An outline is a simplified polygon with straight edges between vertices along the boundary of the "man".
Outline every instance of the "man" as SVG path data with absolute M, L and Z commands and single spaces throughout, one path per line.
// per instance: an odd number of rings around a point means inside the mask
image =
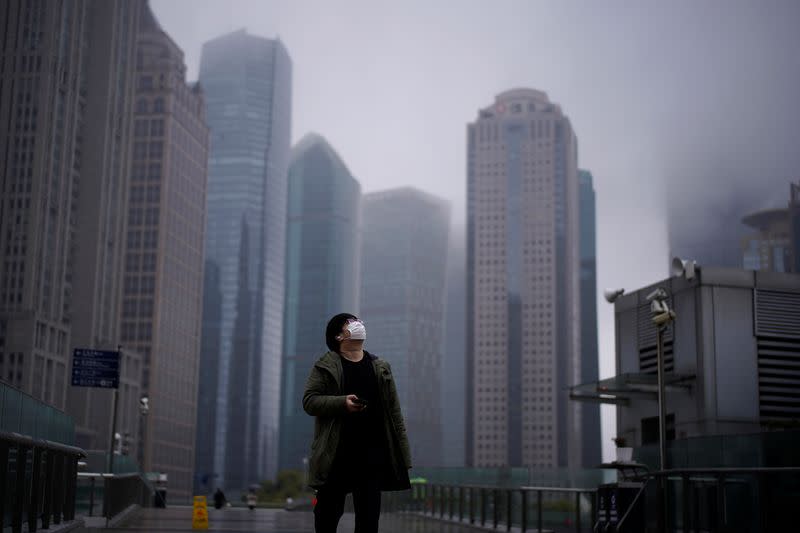
M 408 470 L 411 466 L 410 450 L 395 384 L 389 364 L 364 350 L 366 331 L 364 323 L 352 314 L 343 313 L 333 317 L 326 327 L 326 344 L 330 350 L 316 362 L 307 381 L 303 398 L 304 411 L 315 418 L 315 428 L 309 463 L 308 484 L 317 491 L 317 503 L 314 509 L 316 533 L 334 533 L 343 513 L 346 494 L 352 492 L 355 515 L 355 533 L 377 533 L 380 513 L 381 491 L 404 490 L 410 488 Z

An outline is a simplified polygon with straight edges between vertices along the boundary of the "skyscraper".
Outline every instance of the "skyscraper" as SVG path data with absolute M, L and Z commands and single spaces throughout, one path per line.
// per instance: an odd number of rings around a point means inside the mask
M 363 201 L 363 229 L 361 259 L 360 317 L 364 320 L 367 330 L 366 348 L 391 363 L 409 436 L 414 466 L 441 466 L 441 395 L 442 341 L 444 318 L 445 285 L 450 209 L 446 201 L 409 187 L 366 194 Z
M 285 304 L 283 382 L 281 412 L 281 468 L 303 469 L 303 458 L 308 456 L 313 434 L 313 419 L 302 409 L 302 393 L 313 364 L 327 349 L 325 342 L 325 329 L 327 322 L 333 315 L 343 312 L 358 313 L 361 188 L 338 155 L 323 137 L 309 133 L 293 148 L 289 170 L 286 277 L 286 300 Z
M 127 221 L 124 294 L 120 316 L 123 344 L 143 355 L 142 394 L 148 397 L 150 408 L 142 428 L 141 462 L 145 471 L 167 472 L 171 498 L 175 501 L 188 501 L 192 494 L 202 301 L 208 141 L 203 95 L 198 85 L 186 83 L 183 53 L 159 25 L 147 4 L 143 4 L 137 43 L 134 137 Z
M 581 426 L 578 408 L 568 401 L 566 387 L 580 380 L 579 210 L 577 172 L 577 143 L 568 119 L 543 91 L 516 89 L 499 94 L 493 104 L 481 110 L 476 121 L 468 125 L 467 198 L 467 370 L 468 374 L 467 451 L 468 463 L 474 466 L 519 466 L 548 467 L 580 465 L 581 458 Z
M 465 467 L 465 434 L 466 370 L 466 269 L 466 246 L 464 225 L 460 224 L 453 227 L 451 231 L 447 262 L 444 332 L 441 351 L 443 355 L 442 374 L 445 378 L 441 380 L 442 430 L 443 455 L 441 466 L 450 467 Z
M 281 41 L 252 36 L 241 30 L 209 41 L 203 46 L 199 76 L 207 104 L 207 122 L 211 131 L 207 202 L 206 267 L 209 273 L 204 289 L 211 296 L 204 299 L 204 324 L 199 395 L 204 398 L 216 389 L 216 402 L 208 409 L 198 410 L 198 462 L 198 479 L 238 491 L 275 474 L 277 464 L 285 267 L 287 175 L 290 146 L 291 60 Z M 209 323 L 214 315 L 219 317 L 219 323 Z
M 140 2 L 90 1 L 53 3 L 41 1 L 7 2 L 0 14 L 0 22 L 4 28 L 0 118 L 9 126 L 0 133 L 4 156 L 1 172 L 3 207 L 0 211 L 0 280 L 0 342 L 2 379 L 67 411 L 75 418 L 77 445 L 88 449 L 107 448 L 111 435 L 111 391 L 69 388 L 72 347 L 116 350 L 119 342 L 117 315 L 122 277 L 124 208 L 127 191 L 132 98 L 132 67 Z M 139 394 L 139 358 L 126 350 L 123 355 L 120 389 L 119 427 L 136 431 L 139 422 L 132 408 Z
M 581 365 L 580 371 L 581 383 L 588 383 L 599 380 L 599 369 L 597 309 L 596 230 L 595 192 L 593 186 L 593 176 L 589 171 L 579 170 L 580 246 L 580 303 L 581 349 L 580 353 Z M 584 402 L 580 404 L 581 414 L 582 459 L 581 464 L 584 468 L 593 468 L 601 463 L 602 455 L 600 416 L 600 405 L 595 403 Z
M 5 3 L 0 13 L 0 23 L 5 30 L 2 35 L 2 50 L 5 60 L 0 63 L 0 119 L 6 127 L 0 128 L 0 147 L 4 155 L 0 170 L 2 205 L 0 211 L 0 375 L 1 379 L 61 409 L 65 408 L 71 339 L 71 319 L 75 308 L 71 281 L 75 226 L 72 219 L 81 167 L 79 131 L 85 121 L 81 104 L 85 105 L 85 80 L 79 85 L 86 34 L 84 23 L 87 7 L 85 2 L 66 3 L 59 12 L 51 12 L 48 2 L 19 0 Z

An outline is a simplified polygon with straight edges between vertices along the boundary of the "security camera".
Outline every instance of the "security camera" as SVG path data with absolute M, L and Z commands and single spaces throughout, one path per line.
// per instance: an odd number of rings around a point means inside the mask
M 626 289 L 622 288 L 618 289 L 604 289 L 604 298 L 610 303 L 614 303 L 620 296 L 624 294 L 625 290 Z
M 674 277 L 685 277 L 686 280 L 693 280 L 696 276 L 696 270 L 697 266 L 695 260 L 684 260 L 679 257 L 673 257 L 671 265 L 671 272 Z
M 661 301 L 666 300 L 668 296 L 666 291 L 663 288 L 659 287 L 646 296 L 647 301 Z
M 149 398 L 145 396 L 144 396 L 140 398 L 139 402 L 140 412 L 142 415 L 146 415 L 149 411 Z

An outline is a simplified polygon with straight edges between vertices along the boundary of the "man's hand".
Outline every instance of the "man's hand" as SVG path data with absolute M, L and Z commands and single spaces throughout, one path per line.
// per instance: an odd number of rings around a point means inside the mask
M 359 412 L 365 409 L 366 407 L 365 405 L 359 404 L 354 401 L 358 399 L 356 395 L 353 394 L 346 396 L 346 408 L 348 412 Z

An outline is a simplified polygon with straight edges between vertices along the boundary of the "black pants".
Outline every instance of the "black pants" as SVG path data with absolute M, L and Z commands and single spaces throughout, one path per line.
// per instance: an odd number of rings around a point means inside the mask
M 322 487 L 317 493 L 317 502 L 314 509 L 315 533 L 335 533 L 340 519 L 343 514 L 347 490 L 330 487 Z M 355 528 L 354 533 L 378 533 L 378 528 L 380 515 L 381 495 L 380 489 L 353 489 L 353 500 L 355 515 Z

